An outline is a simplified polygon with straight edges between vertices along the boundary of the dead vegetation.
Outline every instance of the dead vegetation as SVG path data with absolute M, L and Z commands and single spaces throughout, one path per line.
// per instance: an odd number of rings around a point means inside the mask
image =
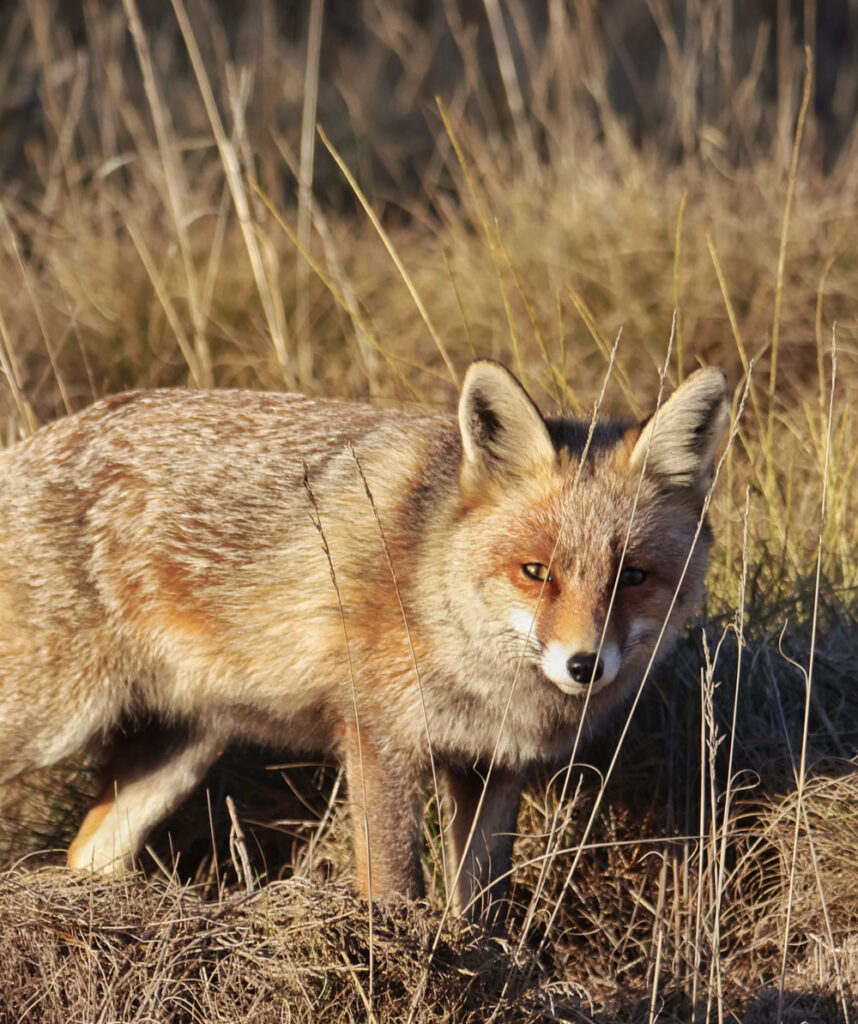
M 548 985 L 544 969 L 518 970 L 505 940 L 489 938 L 483 931 L 446 928 L 438 935 L 439 914 L 419 905 L 400 905 L 375 913 L 371 933 L 366 928 L 367 910 L 342 887 L 326 887 L 295 881 L 274 883 L 251 895 L 233 894 L 216 901 L 202 900 L 193 889 L 163 881 L 138 879 L 94 884 L 50 871 L 18 871 L 2 876 L 0 959 L 0 1014 L 5 1020 L 36 1019 L 45 1022 L 100 1019 L 125 1020 L 289 1021 L 345 1020 L 485 1021 L 495 1014 L 503 1021 L 533 1021 L 556 1011 L 578 1020 L 574 986 Z
M 716 540 L 707 605 L 669 670 L 650 681 L 629 722 L 582 748 L 572 771 L 534 782 L 520 820 L 512 915 L 498 936 L 444 918 L 434 811 L 427 813 L 429 903 L 370 911 L 348 895 L 349 843 L 332 766 L 268 771 L 284 754 L 234 751 L 154 838 L 141 875 L 108 883 L 76 879 L 54 868 L 96 785 L 87 761 L 18 782 L 0 810 L 0 1020 L 653 1021 L 658 1020 L 845 1021 L 858 1018 L 856 755 L 858 748 L 858 556 L 855 399 L 858 194 L 855 62 L 834 60 L 822 2 L 791 18 L 783 4 L 686 3 L 396 4 L 383 1 L 325 8 L 320 40 L 311 31 L 317 0 L 286 14 L 265 0 L 242 11 L 200 3 L 152 5 L 87 0 L 78 12 L 33 0 L 7 5 L 0 59 L 3 194 L 0 200 L 0 407 L 9 441 L 96 396 L 131 386 L 207 383 L 276 388 L 450 407 L 461 371 L 474 353 L 506 360 L 541 401 L 589 414 L 619 330 L 623 329 L 604 407 L 639 414 L 651 408 L 677 310 L 667 376 L 675 383 L 699 362 L 723 364 L 746 405 L 712 505 Z M 234 842 L 240 823 L 249 873 Z

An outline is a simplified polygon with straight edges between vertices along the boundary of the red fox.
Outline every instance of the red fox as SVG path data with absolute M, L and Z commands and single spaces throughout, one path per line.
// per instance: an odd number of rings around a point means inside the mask
M 107 871 L 132 864 L 150 830 L 188 795 L 229 742 L 245 740 L 294 751 L 330 751 L 344 763 L 360 893 L 416 895 L 423 889 L 419 847 L 424 790 L 433 761 L 452 820 L 444 832 L 458 909 L 483 892 L 504 890 L 522 784 L 531 769 L 568 758 L 579 728 L 591 728 L 638 684 L 650 657 L 663 658 L 700 598 L 712 535 L 700 521 L 728 411 L 725 377 L 716 368 L 697 371 L 642 425 L 597 421 L 588 440 L 588 423 L 543 417 L 516 377 L 496 362 L 478 361 L 467 370 L 456 418 L 424 411 L 384 411 L 360 404 L 245 391 L 142 390 L 107 398 L 0 453 L 0 781 L 60 760 L 131 721 L 158 722 L 158 737 L 120 736 L 105 772 L 103 793 L 67 853 L 71 867 Z

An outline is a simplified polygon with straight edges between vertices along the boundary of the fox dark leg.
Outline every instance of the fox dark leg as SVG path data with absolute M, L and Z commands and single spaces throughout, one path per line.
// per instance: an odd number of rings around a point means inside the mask
M 360 746 L 357 740 L 357 728 L 348 728 L 344 754 L 355 858 L 356 885 L 360 896 L 376 900 L 395 895 L 417 898 L 423 894 L 423 882 L 420 861 L 420 842 L 422 835 L 422 780 L 410 765 L 381 757 L 371 737 L 362 730 Z
M 454 885 L 453 906 L 460 913 L 467 913 L 475 919 L 496 920 L 502 912 L 509 885 L 509 873 L 522 783 L 516 774 L 494 768 L 485 782 L 485 776 L 472 768 L 446 766 L 443 773 L 444 787 L 447 800 L 447 815 L 444 825 L 449 883 Z M 481 808 L 479 803 L 485 787 L 485 794 Z

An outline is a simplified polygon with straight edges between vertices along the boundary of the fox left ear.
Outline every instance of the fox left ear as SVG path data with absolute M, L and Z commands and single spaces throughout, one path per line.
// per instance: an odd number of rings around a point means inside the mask
M 522 479 L 552 468 L 556 463 L 556 453 L 545 423 L 538 409 L 520 383 L 506 368 L 492 361 L 477 361 L 468 368 L 462 388 L 458 412 L 463 448 L 462 482 L 464 486 L 479 486 L 487 480 L 500 483 L 513 478 Z
M 714 470 L 714 456 L 728 422 L 729 404 L 726 375 L 718 368 L 705 368 L 695 372 L 685 381 L 651 418 L 644 423 L 630 459 L 631 468 L 641 470 L 645 463 L 647 473 L 661 479 L 671 488 L 692 490 L 701 500 L 711 484 Z

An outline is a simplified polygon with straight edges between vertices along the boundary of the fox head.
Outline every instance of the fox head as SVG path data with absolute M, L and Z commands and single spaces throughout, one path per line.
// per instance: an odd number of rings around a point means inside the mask
M 458 562 L 467 566 L 466 600 L 481 603 L 480 620 L 493 635 L 501 662 L 529 669 L 567 695 L 582 697 L 606 691 L 599 704 L 618 698 L 640 681 L 642 668 L 653 655 L 664 656 L 700 598 L 711 536 L 702 516 L 713 475 L 714 457 L 729 418 L 726 380 L 720 369 L 701 369 L 689 377 L 650 419 L 635 425 L 597 421 L 587 446 L 589 423 L 544 417 L 516 378 L 497 363 L 482 360 L 469 367 L 458 408 L 462 446 Z

